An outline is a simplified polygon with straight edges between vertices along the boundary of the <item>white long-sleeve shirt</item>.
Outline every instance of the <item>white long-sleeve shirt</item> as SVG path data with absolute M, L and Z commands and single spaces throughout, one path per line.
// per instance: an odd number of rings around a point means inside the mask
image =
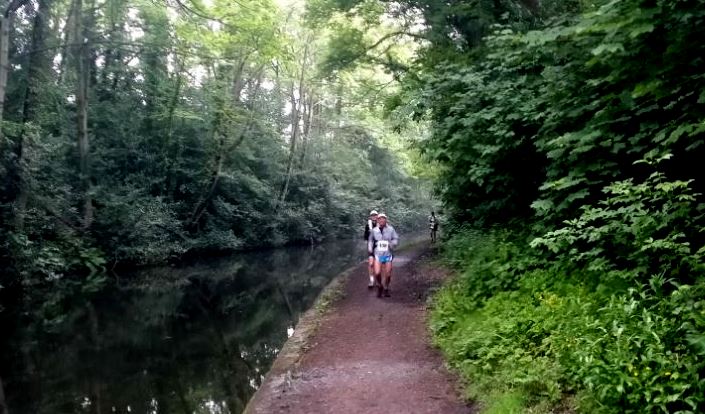
M 387 224 L 384 228 L 380 227 L 379 225 L 373 229 L 368 240 L 368 251 L 371 252 L 377 256 L 386 256 L 391 255 L 394 249 L 398 246 L 399 240 L 398 234 L 391 225 Z

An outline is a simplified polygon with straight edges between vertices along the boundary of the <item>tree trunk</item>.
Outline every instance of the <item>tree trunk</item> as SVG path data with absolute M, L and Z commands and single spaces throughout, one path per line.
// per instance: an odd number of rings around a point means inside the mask
M 29 407 L 28 412 L 35 413 L 42 412 L 41 408 L 44 400 L 44 391 L 41 364 L 42 360 L 32 354 L 34 345 L 30 341 L 25 340 L 20 347 L 20 351 L 24 368 L 23 375 L 26 379 L 27 386 L 26 391 L 32 398 L 28 405 Z
M 94 305 L 89 301 L 87 304 L 87 312 L 94 357 L 97 359 L 100 355 L 102 351 L 102 343 L 100 335 L 100 330 L 99 317 Z M 91 410 L 91 414 L 103 414 L 103 401 L 102 386 L 99 378 L 97 374 L 92 374 L 92 378 L 90 378 Z
M 23 125 L 35 121 L 39 102 L 39 93 L 44 75 L 50 68 L 45 51 L 47 19 L 49 8 L 49 0 L 39 0 L 37 12 L 34 19 L 28 71 L 23 108 Z M 18 154 L 18 194 L 15 202 L 14 211 L 15 228 L 18 232 L 22 232 L 24 228 L 24 217 L 28 200 L 31 192 L 30 177 L 30 164 L 32 160 L 30 155 L 31 147 L 30 137 L 32 132 L 25 127 L 22 132 L 17 150 Z
M 88 228 L 92 225 L 93 211 L 91 191 L 91 183 L 89 157 L 88 114 L 88 87 L 90 79 L 90 55 L 88 42 L 91 28 L 82 21 L 82 0 L 75 0 L 75 39 L 81 40 L 76 54 L 77 88 L 76 96 L 77 108 L 77 122 L 80 178 L 83 195 L 83 227 Z M 93 20 L 88 18 L 85 23 L 89 23 Z M 90 10 L 91 15 L 94 10 Z
M 210 183 L 206 192 L 201 198 L 197 204 L 191 216 L 188 227 L 192 227 L 196 225 L 200 219 L 214 193 L 222 173 L 222 166 L 225 158 L 225 154 L 230 152 L 237 148 L 244 140 L 252 124 L 253 117 L 251 117 L 232 146 L 226 149 L 225 146 L 225 137 L 221 135 L 219 143 L 219 148 L 217 152 L 216 165 L 211 177 Z
M 39 101 L 39 93 L 44 76 L 50 68 L 50 64 L 47 58 L 46 46 L 47 22 L 50 4 L 50 0 L 38 0 L 38 9 L 34 18 L 27 80 L 27 84 L 25 90 L 25 98 L 23 106 L 23 122 L 33 122 L 36 118 Z
M 213 195 L 217 186 L 221 173 L 224 155 L 224 144 L 225 138 L 220 132 L 223 108 L 223 102 L 217 101 L 214 117 L 212 124 L 211 137 L 211 141 L 218 139 L 218 145 L 216 152 L 215 166 L 211 175 L 208 186 L 205 193 L 201 196 L 192 213 L 187 227 L 194 228 L 205 210 L 210 199 Z
M 192 213 L 189 223 L 189 227 L 194 227 L 199 221 L 215 191 L 221 175 L 224 156 L 222 153 L 222 143 L 220 144 L 221 150 L 218 151 L 216 161 L 216 165 L 212 174 L 209 185 L 205 194 L 200 199 Z
M 103 407 L 102 409 L 103 404 L 101 384 L 95 381 L 96 380 L 91 380 L 90 386 L 91 402 L 91 414 L 103 414 Z
M 119 75 L 118 77 L 118 73 L 117 70 L 114 74 L 114 75 L 110 89 L 112 97 L 115 94 L 119 83 L 120 77 Z M 116 54 L 116 56 L 115 61 L 116 61 L 118 65 L 122 66 L 122 51 L 118 50 Z
M 2 383 L 2 379 L 0 376 L 0 414 L 9 414 L 9 409 L 7 405 L 4 390 L 3 381 Z
M 314 97 L 313 93 L 309 93 L 307 104 L 305 101 L 303 117 L 304 126 L 303 124 L 302 144 L 301 147 L 299 164 L 303 169 L 305 162 L 309 138 L 310 138 L 312 121 L 313 117 L 313 103 Z
M 113 90 L 111 86 L 116 78 L 117 80 L 121 72 L 124 68 L 121 61 L 119 47 L 117 51 L 112 45 L 104 51 L 104 64 L 101 76 L 100 85 L 99 89 L 100 93 L 99 99 L 103 101 L 107 101 L 113 98 L 115 94 L 109 93 Z M 124 24 L 124 19 L 119 18 L 116 20 L 111 17 L 110 22 L 110 28 L 108 40 L 110 42 L 119 43 L 123 41 L 121 29 L 121 24 Z
M 174 375 L 175 377 L 175 391 L 179 400 L 183 414 L 193 414 L 194 410 L 186 396 L 186 390 L 185 390 L 181 380 L 181 376 L 177 371 Z M 175 365 L 176 363 L 175 359 L 174 361 Z
M 93 212 L 92 201 L 90 192 L 91 190 L 89 164 L 89 156 L 88 115 L 87 111 L 88 105 L 88 90 L 89 74 L 85 64 L 85 60 L 81 56 L 78 72 L 78 87 L 77 91 L 78 115 L 77 119 L 78 127 L 78 140 L 81 186 L 84 194 L 83 217 L 83 226 L 86 228 L 90 227 L 93 217 Z
M 299 79 L 298 104 L 294 95 L 293 86 L 290 94 L 290 98 L 292 109 L 292 130 L 289 155 L 284 184 L 280 196 L 278 206 L 282 206 L 285 201 L 287 195 L 293 168 L 295 156 L 296 144 L 297 139 L 298 139 L 301 110 L 303 109 L 304 101 L 304 78 L 308 57 L 308 50 L 309 42 L 306 42 L 304 49 L 304 53 L 301 65 L 301 70 Z
M 76 8 L 78 7 L 80 0 L 72 0 L 70 4 L 65 24 L 64 36 L 63 43 L 61 47 L 61 59 L 58 70 L 58 82 L 59 84 L 63 83 L 66 69 L 69 65 L 70 45 L 76 41 L 77 31 L 77 22 L 74 20 L 81 14 L 76 12 Z
M 277 107 L 276 120 L 277 129 L 277 133 L 281 135 L 286 127 L 285 118 L 286 117 L 282 116 L 286 103 L 286 98 L 284 98 L 284 94 L 282 92 L 282 81 L 280 75 L 281 69 L 280 65 L 277 61 L 273 66 L 275 76 L 274 85 L 274 91 L 273 95 L 275 98 Z
M 343 85 L 342 80 L 339 79 L 339 82 L 337 86 L 336 95 L 335 113 L 338 117 L 337 122 L 339 129 L 341 126 L 341 119 L 343 104 Z
M 314 104 L 312 114 L 312 135 L 316 137 L 320 136 L 324 133 L 323 129 L 322 116 L 322 106 L 321 101 L 316 101 Z
M 243 89 L 245 85 L 244 74 L 244 69 L 247 62 L 246 58 L 242 58 L 236 68 L 234 75 L 232 93 L 233 91 L 233 100 L 236 102 L 240 102 Z
M 3 121 L 5 96 L 6 96 L 6 90 L 9 67 L 9 40 L 10 34 L 11 18 L 3 16 L 0 16 L 0 153 L 3 149 L 4 145 L 4 138 L 2 125 Z
M 279 206 L 283 205 L 287 195 L 294 163 L 296 147 L 299 131 L 299 121 L 300 123 L 299 111 L 293 91 L 293 84 L 290 99 L 292 109 L 291 120 L 292 132 L 291 132 L 289 153 L 284 183 L 280 195 L 278 205 Z
M 2 151 L 3 143 L 3 137 L 2 125 L 4 118 L 4 105 L 5 101 L 8 76 L 10 68 L 9 63 L 10 33 L 14 13 L 19 7 L 23 5 L 26 0 L 12 0 L 3 11 L 2 15 L 0 15 L 0 151 Z
M 179 99 L 183 82 L 183 78 L 181 75 L 181 64 L 177 60 L 175 73 L 176 79 L 176 84 L 168 107 L 167 130 L 165 147 L 167 164 L 167 195 L 173 197 L 177 186 L 177 181 L 175 171 L 179 156 L 179 144 L 174 142 L 174 115 L 179 102 Z
M 221 175 L 222 165 L 225 158 L 225 154 L 234 150 L 243 142 L 252 126 L 255 117 L 253 111 L 241 131 L 239 135 L 235 140 L 232 145 L 226 148 L 225 143 L 225 136 L 221 135 L 219 142 L 219 147 L 216 160 L 216 167 L 213 172 L 207 192 L 202 196 L 193 212 L 189 221 L 189 227 L 193 227 L 199 221 L 215 191 Z M 259 95 L 261 84 L 261 78 L 264 68 L 262 65 L 257 71 L 258 80 L 256 85 L 251 94 L 250 99 L 256 100 Z M 213 140 L 219 133 L 221 118 L 218 111 L 213 124 Z M 235 88 L 233 94 L 233 99 L 239 103 L 239 96 L 244 86 L 244 82 L 239 86 L 234 86 L 239 92 L 235 93 Z M 242 77 L 243 63 L 236 74 L 235 84 L 238 83 L 238 77 Z
M 114 65 L 113 63 L 114 55 L 113 49 L 110 47 L 105 50 L 104 55 L 104 65 L 103 70 L 101 75 L 100 88 L 101 91 L 106 91 L 109 89 L 108 86 L 110 84 L 109 79 L 109 74 L 112 69 Z M 111 35 L 108 41 L 112 41 L 112 29 L 111 31 Z
M 240 347 L 238 343 L 229 344 L 209 304 L 206 300 L 200 299 L 197 303 L 207 320 L 213 334 L 213 338 L 212 342 L 219 355 L 222 359 L 222 369 L 218 370 L 220 381 L 222 391 L 225 397 L 225 403 L 230 413 L 242 412 L 249 397 L 249 384 L 245 381 L 236 381 L 236 379 L 249 377 L 255 370 L 253 366 L 241 356 Z
M 262 83 L 264 76 L 264 66 L 262 65 L 257 69 L 256 74 L 256 81 L 251 93 L 248 97 L 249 106 L 248 106 L 251 111 L 260 111 L 264 110 L 264 104 L 261 102 L 258 104 Z
M 5 101 L 8 76 L 10 68 L 9 62 L 10 32 L 14 13 L 29 0 L 11 0 L 9 4 L 2 11 L 2 15 L 0 15 L 0 153 L 3 149 L 3 136 L 2 127 L 4 112 L 4 105 Z

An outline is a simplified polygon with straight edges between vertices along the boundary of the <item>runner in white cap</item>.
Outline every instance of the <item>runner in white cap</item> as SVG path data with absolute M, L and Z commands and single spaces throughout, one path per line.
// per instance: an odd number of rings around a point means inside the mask
M 368 252 L 374 255 L 374 271 L 378 289 L 377 296 L 381 297 L 383 293 L 385 297 L 389 297 L 390 293 L 389 289 L 391 280 L 393 253 L 399 242 L 399 238 L 395 230 L 391 225 L 387 224 L 387 218 L 386 214 L 382 213 L 377 216 L 377 226 L 372 231 L 368 243 Z
M 370 235 L 372 231 L 377 225 L 376 221 L 377 221 L 378 212 L 375 210 L 371 210 L 369 216 L 365 226 L 364 237 L 365 242 L 367 243 L 369 239 Z M 374 268 L 374 256 L 372 252 L 368 252 L 368 270 L 369 280 L 368 289 L 372 289 L 375 285 Z

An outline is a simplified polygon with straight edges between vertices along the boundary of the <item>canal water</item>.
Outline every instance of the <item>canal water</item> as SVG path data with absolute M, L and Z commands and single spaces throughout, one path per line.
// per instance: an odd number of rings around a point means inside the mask
M 74 312 L 61 321 L 55 332 L 37 339 L 28 333 L 21 339 L 12 365 L 3 377 L 10 414 L 136 413 L 165 414 L 239 414 L 256 390 L 286 339 L 291 335 L 301 313 L 309 308 L 324 286 L 340 272 L 364 259 L 364 251 L 360 241 L 340 241 L 335 243 L 308 247 L 292 247 L 245 253 L 173 267 L 158 267 L 120 275 L 90 303 L 77 305 Z

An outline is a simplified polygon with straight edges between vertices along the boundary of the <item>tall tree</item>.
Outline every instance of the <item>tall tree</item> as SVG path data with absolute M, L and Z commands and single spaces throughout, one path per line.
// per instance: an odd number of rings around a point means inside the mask
M 0 377 L 0 414 L 9 414 L 9 410 L 7 406 L 6 400 L 3 383 L 2 381 L 2 377 Z
M 2 124 L 4 117 L 5 101 L 9 70 L 10 70 L 9 59 L 10 39 L 14 16 L 17 10 L 28 2 L 28 0 L 10 0 L 8 4 L 3 4 L 0 9 L 3 13 L 0 17 L 0 151 L 2 150 L 3 144 L 3 138 Z
M 91 68 L 95 64 L 92 59 L 93 26 L 95 22 L 95 7 L 92 1 L 85 6 L 82 0 L 74 0 L 74 41 L 78 44 L 74 45 L 74 58 L 76 74 L 77 136 L 79 161 L 80 189 L 83 198 L 82 215 L 84 228 L 89 228 L 93 220 L 93 203 L 91 191 L 90 154 L 90 147 L 88 117 L 89 87 L 91 78 Z
M 290 124 L 291 128 L 288 159 L 285 173 L 284 182 L 280 194 L 278 204 L 280 206 L 284 203 L 286 199 L 293 170 L 295 166 L 297 143 L 301 133 L 301 120 L 305 117 L 306 87 L 306 73 L 308 68 L 309 58 L 309 44 L 313 39 L 309 33 L 304 41 L 302 54 L 299 63 L 299 74 L 296 83 L 292 82 L 290 90 L 291 122 Z
M 15 227 L 17 231 L 22 232 L 24 228 L 24 216 L 31 190 L 30 185 L 31 179 L 30 174 L 31 154 L 31 138 L 35 132 L 27 129 L 27 123 L 33 123 L 37 126 L 40 92 L 42 88 L 46 83 L 50 69 L 50 64 L 47 57 L 46 44 L 48 16 L 51 0 L 39 0 L 33 23 L 31 43 L 28 52 L 30 56 L 28 63 L 27 74 L 22 115 L 22 121 L 24 125 L 17 147 L 18 159 L 17 171 L 18 181 L 18 192 L 14 207 Z

